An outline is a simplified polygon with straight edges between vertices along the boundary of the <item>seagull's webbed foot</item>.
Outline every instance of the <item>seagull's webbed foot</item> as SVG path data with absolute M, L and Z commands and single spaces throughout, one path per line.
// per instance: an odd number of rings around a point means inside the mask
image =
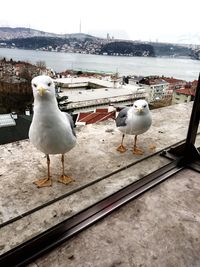
M 123 145 L 121 143 L 117 149 L 117 151 L 120 151 L 118 152 L 123 153 L 127 151 L 126 147 Z
M 65 175 L 61 175 L 59 179 L 58 178 L 58 182 L 62 183 L 66 185 L 74 181 L 75 181 L 72 177 Z
M 133 154 L 138 155 L 143 155 L 144 153 L 144 151 L 143 150 L 138 148 L 136 142 L 137 144 L 137 135 L 135 135 L 133 149 Z
M 44 187 L 48 187 L 52 186 L 52 181 L 50 177 L 51 177 L 50 174 L 50 159 L 48 154 L 46 155 L 47 157 L 47 161 L 48 173 L 47 178 L 40 179 L 36 181 L 32 182 L 37 185 L 38 188 Z
M 62 166 L 62 174 L 58 180 L 58 182 L 62 183 L 66 185 L 74 181 L 74 179 L 72 177 L 65 175 L 64 168 L 64 155 L 63 153 L 61 158 Z
M 138 148 L 139 147 L 134 147 L 133 150 L 133 154 L 138 155 L 143 155 L 144 153 L 144 151 L 143 150 Z
M 156 145 L 154 144 L 150 144 L 149 146 L 149 150 L 152 150 L 150 151 L 155 152 L 156 148 Z
M 43 178 L 45 179 L 40 179 L 36 181 L 32 182 L 37 185 L 38 188 L 44 187 L 48 187 L 52 186 L 52 180 L 49 178 Z

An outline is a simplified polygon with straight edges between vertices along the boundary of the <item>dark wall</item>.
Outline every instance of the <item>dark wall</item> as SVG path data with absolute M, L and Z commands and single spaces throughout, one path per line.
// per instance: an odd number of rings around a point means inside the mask
M 16 126 L 14 126 L 4 127 L 0 128 L 0 144 L 4 144 L 13 142 L 21 140 L 27 139 L 28 137 L 29 128 L 31 123 L 32 117 L 30 116 L 18 116 L 18 118 L 16 121 Z

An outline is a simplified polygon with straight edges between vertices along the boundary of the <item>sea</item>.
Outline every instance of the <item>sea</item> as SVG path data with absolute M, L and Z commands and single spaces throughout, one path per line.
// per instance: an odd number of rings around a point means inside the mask
M 0 58 L 5 57 L 8 59 L 27 61 L 33 64 L 39 61 L 44 61 L 47 67 L 54 70 L 56 72 L 60 72 L 71 69 L 75 70 L 86 71 L 105 72 L 114 73 L 118 72 L 120 76 L 125 75 L 134 75 L 141 76 L 156 75 L 163 76 L 172 77 L 189 81 L 197 80 L 200 72 L 200 60 L 195 60 L 187 58 L 177 58 L 155 57 L 136 57 L 114 56 L 95 55 L 87 54 L 68 53 L 60 52 L 53 52 L 30 50 L 16 49 L 0 48 Z

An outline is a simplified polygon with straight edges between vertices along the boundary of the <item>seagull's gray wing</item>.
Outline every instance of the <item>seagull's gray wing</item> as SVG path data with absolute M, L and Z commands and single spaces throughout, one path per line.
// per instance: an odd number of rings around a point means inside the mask
M 63 112 L 66 116 L 68 119 L 70 123 L 71 128 L 74 136 L 76 137 L 76 134 L 74 128 L 75 124 L 74 126 L 74 122 L 71 115 L 65 112 Z
M 127 113 L 129 109 L 130 108 L 126 107 L 122 109 L 119 113 L 116 119 L 116 125 L 117 127 L 126 126 Z

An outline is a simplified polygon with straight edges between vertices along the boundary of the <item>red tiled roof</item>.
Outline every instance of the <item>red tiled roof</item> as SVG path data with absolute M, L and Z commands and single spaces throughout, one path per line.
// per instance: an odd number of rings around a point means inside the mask
M 162 79 L 169 83 L 185 83 L 185 81 L 173 78 L 174 77 L 168 78 L 170 77 L 162 77 Z
M 106 120 L 110 118 L 115 118 L 115 111 L 110 112 L 109 113 L 107 109 L 101 109 L 107 111 L 105 112 L 101 112 L 85 113 L 80 113 L 78 118 L 77 121 L 78 122 L 85 122 L 86 124 L 90 124 L 95 123 Z M 100 108 L 99 110 L 101 110 Z
M 78 121 L 80 121 L 91 114 L 92 113 L 94 112 L 88 112 L 86 113 L 79 113 Z
M 195 94 L 194 90 L 188 89 L 190 88 L 186 88 L 184 89 L 177 89 L 176 92 L 182 94 L 186 95 L 190 95 L 195 96 Z
M 96 112 L 102 112 L 107 113 L 108 111 L 108 109 L 106 108 L 98 108 L 97 107 Z

